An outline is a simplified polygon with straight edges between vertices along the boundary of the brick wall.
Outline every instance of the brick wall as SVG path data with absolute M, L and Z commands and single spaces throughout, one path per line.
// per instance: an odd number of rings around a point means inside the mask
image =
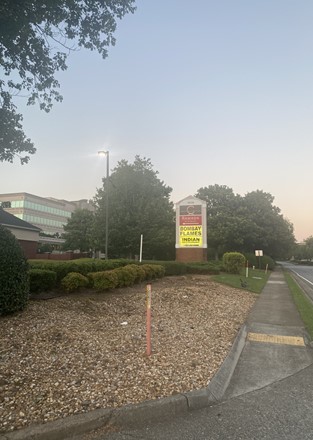
M 88 253 L 79 253 L 68 252 L 60 254 L 46 253 L 38 254 L 37 253 L 35 257 L 32 258 L 42 259 L 55 260 L 72 260 L 76 259 L 89 257 L 91 255 Z
M 37 241 L 30 241 L 22 240 L 18 240 L 19 243 L 23 250 L 24 254 L 25 255 L 27 259 L 32 259 L 36 258 L 37 251 L 37 247 L 38 245 Z
M 207 261 L 207 249 L 201 248 L 180 248 L 176 249 L 176 261 L 181 262 L 196 262 Z

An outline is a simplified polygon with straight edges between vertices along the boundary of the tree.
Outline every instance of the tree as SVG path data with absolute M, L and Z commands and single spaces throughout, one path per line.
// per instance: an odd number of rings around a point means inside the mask
M 65 242 L 63 246 L 65 250 L 76 250 L 78 249 L 82 252 L 86 252 L 90 251 L 93 247 L 93 236 L 94 216 L 93 212 L 86 209 L 77 209 L 71 216 L 64 228 L 65 233 L 63 234 L 63 238 L 65 238 Z
M 69 52 L 78 46 L 92 50 L 97 50 L 105 59 L 108 46 L 115 44 L 114 32 L 116 28 L 117 20 L 122 18 L 125 14 L 135 12 L 134 0 L 96 0 L 92 1 L 82 0 L 2 0 L 0 4 L 0 65 L 7 80 L 0 79 L 0 161 L 12 161 L 17 154 L 20 158 L 22 163 L 27 163 L 29 159 L 28 154 L 34 154 L 36 150 L 32 142 L 25 135 L 22 128 L 22 115 L 16 112 L 16 107 L 12 98 L 17 94 L 26 94 L 28 98 L 27 104 L 39 103 L 40 108 L 48 112 L 51 108 L 54 101 L 61 101 L 62 97 L 59 92 L 59 83 L 55 77 L 56 71 L 67 69 L 66 60 Z M 27 152 L 25 156 L 20 155 Z
M 312 260 L 313 256 L 313 236 L 310 236 L 304 240 L 304 255 L 307 260 Z
M 255 233 L 254 235 L 254 239 L 250 241 L 250 248 L 258 249 L 262 249 L 265 253 L 273 258 L 285 257 L 289 255 L 292 251 L 295 241 L 293 230 L 293 226 L 288 220 L 283 217 L 279 208 L 273 205 L 274 197 L 269 193 L 258 190 L 246 194 L 244 198 L 244 203 L 246 208 L 246 212 L 248 217 L 254 226 Z
M 240 203 L 240 196 L 234 194 L 232 189 L 224 185 L 219 185 L 215 184 L 207 187 L 203 187 L 198 190 L 195 196 L 207 202 L 207 227 L 208 249 L 212 251 L 216 259 L 225 252 L 231 250 L 241 250 L 243 237 L 242 231 L 243 225 L 241 224 L 244 220 L 238 214 Z
M 172 189 L 164 184 L 158 177 L 158 172 L 154 171 L 150 159 L 142 158 L 136 156 L 133 164 L 125 160 L 120 161 L 107 182 L 103 178 L 103 187 L 97 190 L 95 201 L 97 207 L 96 216 L 96 226 L 95 230 L 100 249 L 103 250 L 105 246 L 105 229 L 106 191 L 109 191 L 109 256 L 131 258 L 139 254 L 140 240 L 140 235 L 143 234 L 144 243 L 143 248 L 143 259 L 173 259 L 175 254 L 175 225 L 173 221 L 174 215 L 173 205 L 169 199 Z
M 281 215 L 279 208 L 273 205 L 274 197 L 270 194 L 259 190 L 248 193 L 243 197 L 234 194 L 232 189 L 226 186 L 216 185 L 212 185 L 207 187 L 199 189 L 196 196 L 207 202 L 208 249 L 214 251 L 216 258 L 225 252 L 236 251 L 250 253 L 257 249 L 261 249 L 268 255 L 274 258 L 286 256 L 291 252 L 294 244 L 293 225 Z

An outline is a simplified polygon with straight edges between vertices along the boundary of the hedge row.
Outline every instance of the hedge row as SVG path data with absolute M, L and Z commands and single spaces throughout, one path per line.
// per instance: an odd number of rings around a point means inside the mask
M 130 264 L 131 261 L 122 259 L 114 260 L 103 260 L 88 258 L 84 259 L 74 260 L 69 261 L 35 260 L 29 260 L 29 264 L 31 269 L 37 269 L 55 271 L 57 279 L 57 284 L 59 284 L 64 277 L 69 273 L 73 272 L 83 274 L 81 275 L 87 276 L 89 273 L 102 271 L 111 270 Z
M 158 261 L 158 263 L 164 267 L 165 271 L 165 276 L 179 275 L 190 274 L 212 274 L 210 275 L 219 274 L 222 268 L 222 265 L 220 261 L 214 261 L 202 262 L 197 262 L 187 263 L 172 261 Z M 153 264 L 153 261 L 148 261 L 148 263 Z
M 114 269 L 88 273 L 86 276 L 78 272 L 71 272 L 67 273 L 60 283 L 61 288 L 67 292 L 71 292 L 76 291 L 83 287 L 88 287 L 93 288 L 98 291 L 101 291 L 118 287 L 124 287 L 131 286 L 142 281 L 163 277 L 165 272 L 163 265 L 149 264 L 138 265 L 134 264 L 130 264 L 125 266 Z M 30 279 L 30 289 L 31 293 L 35 293 L 42 291 L 50 290 L 57 287 L 57 279 L 56 272 L 44 269 L 32 269 L 29 271 Z
M 30 269 L 37 269 L 53 271 L 56 273 L 57 281 L 57 285 L 60 285 L 61 280 L 69 273 L 74 272 L 86 276 L 90 273 L 111 270 L 131 264 L 135 263 L 131 260 L 122 259 L 114 260 L 81 259 L 80 260 L 68 261 L 29 260 Z M 165 276 L 176 275 L 180 275 L 190 273 L 217 274 L 221 271 L 221 262 L 216 261 L 189 263 L 183 263 L 172 261 L 146 261 L 143 263 L 136 263 L 136 265 L 157 264 L 163 266 L 165 271 Z
M 165 276 L 189 274 L 218 274 L 221 269 L 221 263 L 217 261 L 190 263 L 183 263 L 172 261 L 147 261 L 135 264 L 132 260 L 121 259 L 115 260 L 80 259 L 81 260 L 68 261 L 29 260 L 30 268 L 30 291 L 33 293 L 50 290 L 54 288 L 61 288 L 64 290 L 71 291 L 75 290 L 75 286 L 81 287 L 86 284 L 85 279 L 72 274 L 79 274 L 88 279 L 88 284 L 102 285 L 115 286 L 127 286 L 133 284 L 132 277 L 135 283 L 145 279 L 152 279 L 156 276 Z M 117 268 L 119 270 L 117 283 L 115 278 Z M 159 274 L 155 276 L 155 270 L 159 270 Z M 123 270 L 129 266 L 133 269 Z M 163 269 L 155 269 L 155 266 L 160 267 Z M 106 276 L 102 274 L 108 272 Z

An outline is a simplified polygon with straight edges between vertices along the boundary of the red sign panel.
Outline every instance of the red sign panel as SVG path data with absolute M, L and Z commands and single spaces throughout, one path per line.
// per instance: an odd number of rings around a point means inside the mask
M 180 215 L 179 218 L 179 224 L 180 226 L 189 225 L 202 225 L 202 216 L 196 215 Z

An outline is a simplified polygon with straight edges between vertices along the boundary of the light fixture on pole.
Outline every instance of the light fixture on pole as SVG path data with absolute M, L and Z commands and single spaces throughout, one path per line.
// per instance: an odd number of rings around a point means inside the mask
M 98 155 L 102 156 L 106 156 L 106 193 L 105 206 L 106 210 L 105 223 L 105 258 L 107 261 L 108 257 L 108 238 L 109 230 L 108 226 L 109 212 L 109 193 L 108 195 L 109 189 L 109 184 L 108 186 L 109 180 L 109 151 L 108 151 L 100 150 L 102 151 L 98 151 Z

